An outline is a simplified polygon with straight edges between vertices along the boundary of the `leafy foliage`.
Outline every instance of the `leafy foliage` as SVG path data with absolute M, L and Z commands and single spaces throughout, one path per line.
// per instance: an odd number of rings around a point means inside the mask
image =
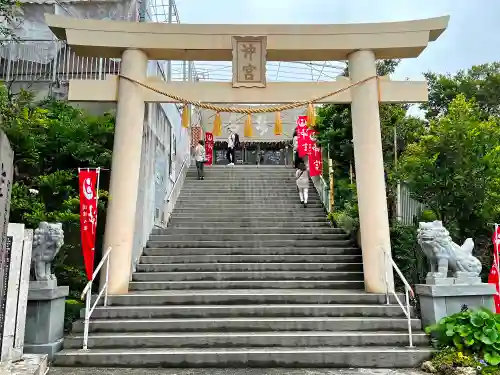
M 443 75 L 430 72 L 424 74 L 429 84 L 429 101 L 420 106 L 426 111 L 426 115 L 428 119 L 433 119 L 447 114 L 449 105 L 460 94 L 464 95 L 467 100 L 474 99 L 476 102 L 484 118 L 492 115 L 497 117 L 500 116 L 500 62 L 495 62 L 491 63 L 474 66 L 467 70 L 460 71 L 453 75 Z
M 468 352 L 481 355 L 487 363 L 493 366 L 500 366 L 500 315 L 495 314 L 486 309 L 474 310 L 467 309 L 459 313 L 444 318 L 437 324 L 426 328 L 426 333 L 435 335 L 441 347 L 453 347 L 462 352 Z
M 82 267 L 83 263 L 80 245 L 79 210 L 79 199 L 77 169 L 81 167 L 110 167 L 114 127 L 114 116 L 110 114 L 99 116 L 89 116 L 81 110 L 61 101 L 49 100 L 36 104 L 31 93 L 23 91 L 13 96 L 3 85 L 0 89 L 0 120 L 2 128 L 9 139 L 14 152 L 14 182 L 12 192 L 10 222 L 24 222 L 28 227 L 35 228 L 42 221 L 62 222 L 65 233 L 65 243 L 56 260 L 55 270 L 61 284 L 70 285 L 70 294 L 78 297 L 86 280 Z M 105 205 L 107 201 L 107 191 L 100 190 L 98 233 L 98 240 L 103 232 L 105 217 Z M 102 173 L 100 186 L 106 190 L 108 183 L 106 174 Z
M 481 364 L 474 356 L 465 354 L 461 351 L 453 347 L 445 347 L 434 355 L 431 361 L 435 368 L 440 372 L 445 372 L 449 369 L 454 369 L 458 367 L 470 367 L 477 368 L 481 366 Z
M 18 39 L 15 32 L 17 27 L 23 22 L 20 17 L 22 14 L 22 10 L 20 1 L 15 0 L 0 0 L 0 16 L 2 20 L 0 24 L 0 45 L 4 43 L 5 40 L 16 40 Z

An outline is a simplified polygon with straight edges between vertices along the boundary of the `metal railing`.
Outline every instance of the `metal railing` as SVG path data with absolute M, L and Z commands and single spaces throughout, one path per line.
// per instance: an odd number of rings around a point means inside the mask
M 170 191 L 168 195 L 165 197 L 164 202 L 169 203 L 177 185 L 177 184 L 181 178 L 183 171 L 185 167 L 188 163 L 188 160 L 190 160 L 190 157 L 189 152 L 185 158 L 184 157 L 183 163 L 178 173 Z
M 330 196 L 330 190 L 329 185 L 324 179 L 322 175 L 318 176 L 312 177 L 311 178 L 320 198 L 322 204 L 327 212 L 330 212 L 330 199 L 329 194 Z
M 386 294 L 386 304 L 390 306 L 390 293 L 391 293 L 401 308 L 403 312 L 407 319 L 408 329 L 409 347 L 413 347 L 412 328 L 411 322 L 412 318 L 411 316 L 411 312 L 410 295 L 413 299 L 414 295 L 414 292 L 410 285 L 395 262 L 390 254 L 385 250 L 386 265 L 385 270 Z M 405 303 L 404 305 L 393 288 L 390 292 L 389 283 L 389 279 L 388 274 L 389 264 L 396 272 L 402 282 L 403 282 L 405 290 Z
M 32 39 L 26 40 L 21 40 L 14 42 L 6 42 L 0 46 L 0 80 L 7 82 L 67 82 L 72 79 L 87 80 L 104 80 L 107 75 L 116 75 L 120 73 L 121 60 L 117 58 L 83 57 L 77 55 L 65 41 L 55 40 L 36 40 Z M 148 68 L 148 75 L 159 76 L 165 80 L 182 81 L 196 80 L 197 75 L 194 62 L 180 61 L 173 62 L 172 74 L 165 72 L 164 61 L 157 61 L 153 69 Z
M 92 278 L 87 284 L 82 293 L 81 299 L 86 298 L 85 314 L 84 323 L 84 329 L 83 350 L 88 350 L 88 338 L 89 332 L 90 318 L 101 298 L 104 293 L 104 306 L 107 306 L 108 302 L 109 261 L 110 252 L 113 248 L 109 247 L 98 265 L 93 273 Z M 106 264 L 105 282 L 102 288 L 99 292 L 93 305 L 91 300 L 92 296 L 92 289 L 93 283 L 100 271 L 104 264 Z
M 71 79 L 85 79 L 102 80 L 109 74 L 120 74 L 120 59 L 77 56 L 64 41 L 54 40 L 21 40 L 17 42 L 8 42 L 0 47 L 0 78 L 7 82 L 55 82 L 60 81 L 65 82 Z

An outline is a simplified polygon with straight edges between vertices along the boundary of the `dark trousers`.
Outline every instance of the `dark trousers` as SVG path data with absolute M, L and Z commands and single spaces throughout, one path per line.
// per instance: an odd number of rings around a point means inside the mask
M 226 157 L 229 163 L 235 163 L 235 149 L 233 148 L 228 148 L 226 155 Z
M 197 175 L 198 179 L 203 178 L 204 178 L 204 163 L 201 161 L 196 161 Z
M 294 154 L 294 168 L 297 169 L 300 163 L 303 162 L 303 159 L 299 157 L 298 151 L 297 150 Z

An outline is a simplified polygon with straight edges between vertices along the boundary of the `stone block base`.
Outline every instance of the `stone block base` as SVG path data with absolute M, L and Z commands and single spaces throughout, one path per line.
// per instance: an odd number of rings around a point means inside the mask
M 25 344 L 24 347 L 25 352 L 29 353 L 38 354 L 44 354 L 48 355 L 49 358 L 53 358 L 54 354 L 62 350 L 63 346 L 63 339 L 61 338 L 55 342 L 44 344 Z
M 24 351 L 27 353 L 42 354 L 47 354 L 51 360 L 54 354 L 62 349 L 64 329 L 65 298 L 69 293 L 69 287 L 43 288 L 37 288 L 30 285 L 26 322 Z
M 422 319 L 422 323 L 424 327 L 437 323 L 444 317 L 454 314 L 461 311 L 464 305 L 471 309 L 476 309 L 482 307 L 495 311 L 494 296 L 497 292 L 494 284 L 481 284 L 463 285 L 433 285 L 421 284 L 415 286 L 416 293 L 419 297 L 420 301 Z
M 9 364 L 0 362 L 0 374 L 2 375 L 6 374 L 11 375 L 45 375 L 48 369 L 48 359 L 47 355 L 25 354 L 21 361 Z

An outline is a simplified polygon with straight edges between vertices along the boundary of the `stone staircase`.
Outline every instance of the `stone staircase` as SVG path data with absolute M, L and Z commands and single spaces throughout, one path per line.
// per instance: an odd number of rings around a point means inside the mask
M 395 301 L 385 305 L 385 295 L 364 293 L 361 253 L 341 231 L 330 227 L 316 191 L 311 183 L 309 207 L 305 208 L 299 202 L 292 169 L 283 167 L 251 166 L 221 167 L 206 167 L 206 179 L 198 182 L 195 169 L 189 170 L 168 229 L 153 231 L 131 282 L 129 294 L 110 297 L 111 306 L 97 308 L 92 316 L 88 351 L 82 351 L 83 320 L 75 322 L 71 336 L 65 339 L 64 350 L 55 356 L 55 366 L 145 367 L 381 367 L 392 368 L 417 366 L 432 353 L 418 319 L 412 319 L 414 347 L 408 349 L 407 319 Z

